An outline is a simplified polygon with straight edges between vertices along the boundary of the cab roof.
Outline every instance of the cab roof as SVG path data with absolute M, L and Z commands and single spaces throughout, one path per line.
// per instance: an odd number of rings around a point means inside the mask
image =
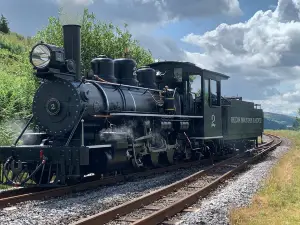
M 182 69 L 182 73 L 186 73 L 190 75 L 199 75 L 204 76 L 204 78 L 212 79 L 217 81 L 224 80 L 228 80 L 230 77 L 224 74 L 204 69 L 201 68 L 192 63 L 188 62 L 172 61 L 160 61 L 162 62 L 157 62 L 147 65 L 150 67 L 161 72 L 165 70 L 175 69 L 180 68 Z

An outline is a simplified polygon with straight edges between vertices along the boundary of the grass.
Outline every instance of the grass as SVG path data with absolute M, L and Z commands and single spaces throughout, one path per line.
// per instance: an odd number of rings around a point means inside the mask
M 37 86 L 37 81 L 32 72 L 33 72 L 32 67 L 29 61 L 29 52 L 33 43 L 31 39 L 23 37 L 15 33 L 7 34 L 0 33 L 0 110 L 0 145 L 10 145 L 14 140 L 17 133 L 20 129 L 18 124 L 25 123 L 24 117 L 30 115 L 32 99 Z M 20 118 L 22 122 L 19 122 Z
M 258 143 L 261 144 L 262 142 L 262 140 L 260 136 L 258 138 Z
M 272 131 L 268 130 L 266 133 L 274 134 L 282 137 L 286 137 L 293 142 L 292 149 L 282 157 L 272 170 L 268 178 L 264 182 L 262 189 L 253 197 L 251 205 L 248 207 L 240 208 L 232 210 L 230 214 L 230 224 L 235 225 L 267 225 L 300 224 L 300 138 L 300 132 L 292 131 Z

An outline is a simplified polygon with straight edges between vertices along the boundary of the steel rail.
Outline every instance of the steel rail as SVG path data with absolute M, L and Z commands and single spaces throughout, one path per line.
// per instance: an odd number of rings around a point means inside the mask
M 5 190 L 5 189 L 1 192 L 0 193 L 0 199 L 11 197 L 19 195 L 27 194 L 29 193 L 42 191 L 48 188 L 36 187 L 24 187 L 26 188 L 21 188 L 11 189 Z
M 204 170 L 199 171 L 190 176 L 160 189 L 149 193 L 133 200 L 99 213 L 77 221 L 72 225 L 85 225 L 87 224 L 92 225 L 96 224 L 99 225 L 107 223 L 111 221 L 131 223 L 135 225 L 148 224 L 157 224 L 162 222 L 168 218 L 183 210 L 197 201 L 201 197 L 208 195 L 213 190 L 221 183 L 234 175 L 256 161 L 270 151 L 274 149 L 282 143 L 279 137 L 271 135 L 266 135 L 272 137 L 273 140 L 258 147 L 256 153 L 253 157 L 246 157 L 246 154 L 237 155 L 228 159 L 211 166 Z M 214 170 L 216 174 L 217 168 L 231 167 L 228 172 L 224 172 L 206 186 L 190 193 L 185 197 L 175 200 L 175 202 L 165 207 L 157 207 L 157 208 L 149 206 L 151 204 L 164 199 L 168 199 L 168 195 L 178 192 L 182 189 L 187 188 L 193 189 L 193 188 L 197 189 L 197 187 L 190 186 L 199 179 L 213 173 Z M 125 217 L 129 214 L 133 213 L 137 210 L 143 210 L 143 209 L 147 210 L 149 215 L 142 218 L 137 218 Z M 235 160 L 240 163 L 233 166 Z M 274 139 L 279 139 L 275 143 Z
M 149 177 L 166 172 L 174 171 L 180 169 L 193 167 L 198 166 L 202 164 L 205 165 L 210 163 L 210 159 L 205 159 L 205 160 L 183 163 L 166 167 L 154 169 L 142 172 L 138 172 L 121 175 L 109 176 L 102 179 L 98 179 L 90 181 L 77 184 L 71 186 L 59 187 L 46 188 L 38 187 L 33 187 L 21 188 L 4 191 L 0 193 L 0 209 L 22 202 L 26 201 L 39 200 L 57 197 L 77 192 L 89 190 L 97 188 L 103 186 L 116 184 L 122 182 L 130 181 L 132 178 L 137 179 L 135 178 Z
M 133 178 L 146 177 L 150 177 L 154 175 L 172 171 L 184 168 L 189 168 L 195 166 L 199 166 L 208 164 L 211 162 L 209 159 L 205 159 L 205 160 L 183 163 L 166 167 L 149 170 L 148 171 L 132 173 L 123 175 L 109 176 L 103 179 L 99 179 L 77 184 L 71 186 L 46 188 L 38 187 L 32 187 L 15 189 L 1 192 L 0 195 L 0 209 L 4 208 L 8 206 L 12 206 L 18 203 L 27 201 L 49 199 L 47 198 L 61 197 L 61 196 L 77 192 L 85 191 L 97 188 L 102 186 L 111 185 L 130 180 Z M 262 144 L 257 148 L 261 148 L 273 142 L 273 140 Z M 226 161 L 221 161 L 222 164 Z
M 252 158 L 244 162 L 237 167 L 229 171 L 214 181 L 203 188 L 192 193 L 184 198 L 183 198 L 168 206 L 153 213 L 148 216 L 136 221 L 131 224 L 133 225 L 150 225 L 157 224 L 162 222 L 168 218 L 180 212 L 189 206 L 197 202 L 201 198 L 206 196 L 218 187 L 221 183 L 244 169 L 250 164 L 254 163 L 262 157 L 268 152 L 274 149 L 281 144 L 281 140 L 276 143 L 272 145 L 268 148 L 263 150 L 263 151 L 256 155 Z

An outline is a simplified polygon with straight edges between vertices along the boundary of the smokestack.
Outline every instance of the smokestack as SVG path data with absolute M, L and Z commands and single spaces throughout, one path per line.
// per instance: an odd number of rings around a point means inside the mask
M 74 60 L 74 61 L 76 65 L 76 77 L 79 81 L 81 77 L 81 50 L 81 44 L 80 25 L 63 25 L 63 33 L 65 56 L 67 60 L 70 59 Z

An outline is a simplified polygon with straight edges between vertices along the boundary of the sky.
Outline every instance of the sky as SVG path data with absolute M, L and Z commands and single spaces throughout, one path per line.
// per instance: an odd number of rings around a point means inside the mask
M 261 105 L 265 111 L 290 115 L 296 115 L 300 104 L 300 0 L 178 0 L 0 0 L 0 12 L 8 19 L 11 30 L 30 37 L 47 25 L 49 16 L 58 16 L 58 8 L 63 5 L 67 13 L 81 12 L 85 6 L 96 15 L 97 19 L 106 22 L 111 22 L 117 25 L 128 24 L 129 28 L 135 39 L 139 40 L 142 46 L 151 50 L 154 58 L 164 60 L 173 60 L 188 61 L 196 64 L 202 68 L 208 69 L 228 75 L 230 79 L 222 83 L 222 96 L 242 96 L 244 100 L 253 101 Z M 197 79 L 192 86 L 195 90 L 199 84 Z

